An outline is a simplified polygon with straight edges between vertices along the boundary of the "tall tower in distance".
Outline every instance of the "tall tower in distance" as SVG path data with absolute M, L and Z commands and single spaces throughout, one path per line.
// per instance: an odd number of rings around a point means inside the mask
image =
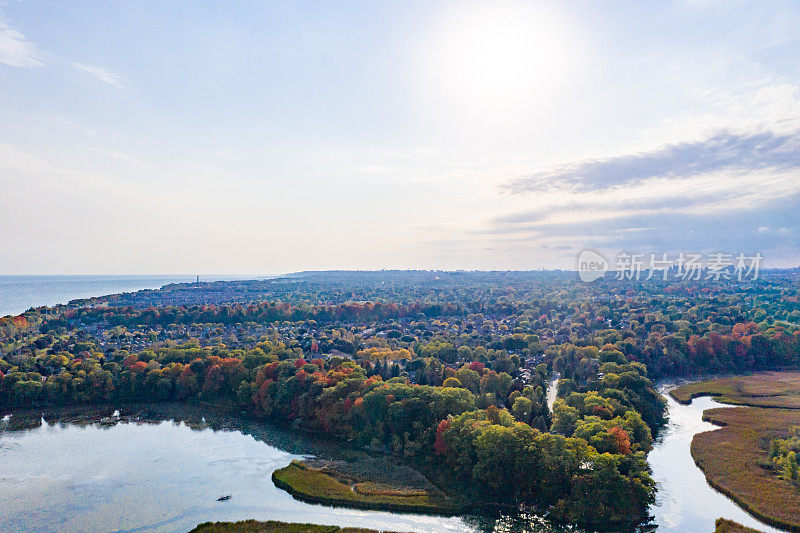
M 200 274 L 196 275 L 196 283 L 199 283 L 199 275 Z

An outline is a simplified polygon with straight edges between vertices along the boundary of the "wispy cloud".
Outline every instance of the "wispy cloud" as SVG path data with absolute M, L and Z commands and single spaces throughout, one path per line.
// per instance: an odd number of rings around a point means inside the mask
M 796 193 L 785 197 L 769 201 L 753 209 L 730 210 L 710 213 L 686 212 L 655 213 L 646 211 L 626 214 L 617 217 L 600 220 L 568 221 L 539 225 L 538 230 L 548 238 L 581 246 L 591 245 L 606 248 L 670 252 L 676 250 L 714 250 L 762 251 L 775 250 L 775 256 L 794 257 L 800 248 L 800 221 L 796 216 L 800 196 Z
M 515 212 L 498 213 L 483 226 L 463 233 L 464 238 L 473 245 L 505 239 L 519 240 L 514 246 L 534 246 L 555 250 L 554 246 L 572 246 L 573 250 L 588 246 L 610 251 L 672 252 L 678 250 L 732 250 L 769 252 L 773 264 L 789 264 L 798 257 L 800 228 L 797 215 L 800 204 L 800 132 L 796 128 L 789 130 L 721 131 L 696 140 L 666 143 L 654 149 L 606 157 L 584 158 L 551 167 L 502 184 L 500 189 L 510 194 L 514 204 L 526 206 Z
M 783 170 L 800 167 L 800 132 L 785 134 L 766 132 L 743 134 L 722 132 L 704 140 L 666 145 L 656 150 L 604 159 L 587 160 L 535 173 L 527 177 L 512 180 L 505 185 L 506 190 L 516 194 L 549 190 L 591 191 L 638 182 L 654 178 L 683 178 L 721 171 L 762 170 L 768 168 Z
M 126 83 L 125 78 L 121 76 L 96 66 L 86 64 L 76 63 L 72 62 L 71 65 L 76 68 L 82 70 L 91 74 L 101 81 L 105 83 L 120 89 L 124 88 Z
M 0 21 L 0 63 L 15 67 L 25 67 L 29 68 L 40 67 L 44 65 L 42 58 L 44 53 L 21 32 Z M 88 73 L 107 84 L 120 89 L 126 87 L 126 78 L 95 65 L 72 62 L 73 67 Z
M 0 63 L 16 67 L 39 67 L 43 65 L 41 58 L 42 54 L 35 44 L 27 39 L 24 34 L 10 27 L 6 24 L 0 21 Z
M 146 168 L 150 168 L 153 166 L 149 164 L 132 155 L 120 152 L 111 151 L 94 147 L 91 150 L 105 155 L 131 165 Z

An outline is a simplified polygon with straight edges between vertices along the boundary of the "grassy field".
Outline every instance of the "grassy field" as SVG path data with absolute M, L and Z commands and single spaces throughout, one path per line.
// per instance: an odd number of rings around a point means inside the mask
M 758 530 L 753 529 L 742 525 L 738 523 L 724 518 L 719 518 L 721 519 L 717 519 L 716 524 L 715 533 L 759 533 Z
M 287 466 L 274 472 L 272 478 L 276 486 L 285 490 L 300 500 L 315 503 L 371 509 L 416 512 L 439 514 L 455 514 L 461 510 L 439 490 L 390 484 L 385 482 L 377 483 L 371 480 L 355 478 L 351 476 L 326 469 L 312 467 L 301 461 L 294 461 Z
M 708 409 L 703 414 L 703 419 L 720 426 L 718 430 L 696 434 L 691 445 L 692 457 L 705 474 L 710 484 L 733 499 L 752 514 L 773 525 L 800 531 L 800 492 L 790 483 L 781 479 L 769 469 L 769 443 L 774 438 L 784 438 L 790 435 L 794 426 L 800 426 L 800 409 L 787 409 L 786 406 L 800 406 L 800 374 L 772 372 L 732 378 L 726 378 L 682 386 L 671 393 L 677 400 L 688 402 L 693 397 L 709 394 L 717 396 L 719 400 L 742 406 Z
M 750 375 L 721 378 L 688 384 L 678 387 L 670 392 L 671 396 L 681 403 L 688 404 L 692 398 L 703 396 L 713 396 L 721 402 L 737 405 L 743 405 L 757 407 L 800 408 L 800 374 L 788 372 L 765 372 Z
M 253 520 L 235 522 L 210 522 L 202 523 L 195 528 L 189 533 L 378 533 L 377 531 L 369 529 L 355 528 L 342 528 L 335 526 L 330 526 L 310 524 L 289 523 L 274 521 L 268 521 L 264 522 Z

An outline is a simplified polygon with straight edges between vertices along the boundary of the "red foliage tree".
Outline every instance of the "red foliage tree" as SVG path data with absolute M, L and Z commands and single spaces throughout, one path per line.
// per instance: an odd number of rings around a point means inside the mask
M 631 444 L 630 439 L 627 433 L 622 429 L 618 427 L 612 427 L 608 432 L 615 437 L 618 452 L 626 455 L 632 453 L 631 448 Z
M 130 366 L 130 370 L 134 372 L 142 372 L 146 371 L 148 367 L 147 363 L 146 363 L 142 361 L 136 361 Z
M 203 392 L 218 392 L 224 381 L 224 377 L 222 367 L 218 364 L 214 364 L 207 369 L 203 386 Z
M 471 370 L 476 372 L 480 374 L 483 374 L 485 368 L 484 364 L 476 361 L 471 363 L 470 363 L 468 368 Z
M 434 448 L 436 455 L 444 455 L 447 450 L 446 443 L 444 437 L 445 434 L 450 427 L 451 424 L 449 420 L 445 419 L 445 420 L 440 421 L 437 427 Z

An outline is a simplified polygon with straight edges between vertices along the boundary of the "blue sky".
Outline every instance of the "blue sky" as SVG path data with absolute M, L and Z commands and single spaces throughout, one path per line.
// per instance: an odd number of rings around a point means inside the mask
M 267 273 L 330 268 L 572 268 L 581 249 L 592 248 L 608 253 L 760 252 L 769 266 L 798 266 L 800 254 L 800 4 L 791 1 L 561 2 L 508 2 L 109 2 L 95 3 L 0 1 L 0 273 Z

